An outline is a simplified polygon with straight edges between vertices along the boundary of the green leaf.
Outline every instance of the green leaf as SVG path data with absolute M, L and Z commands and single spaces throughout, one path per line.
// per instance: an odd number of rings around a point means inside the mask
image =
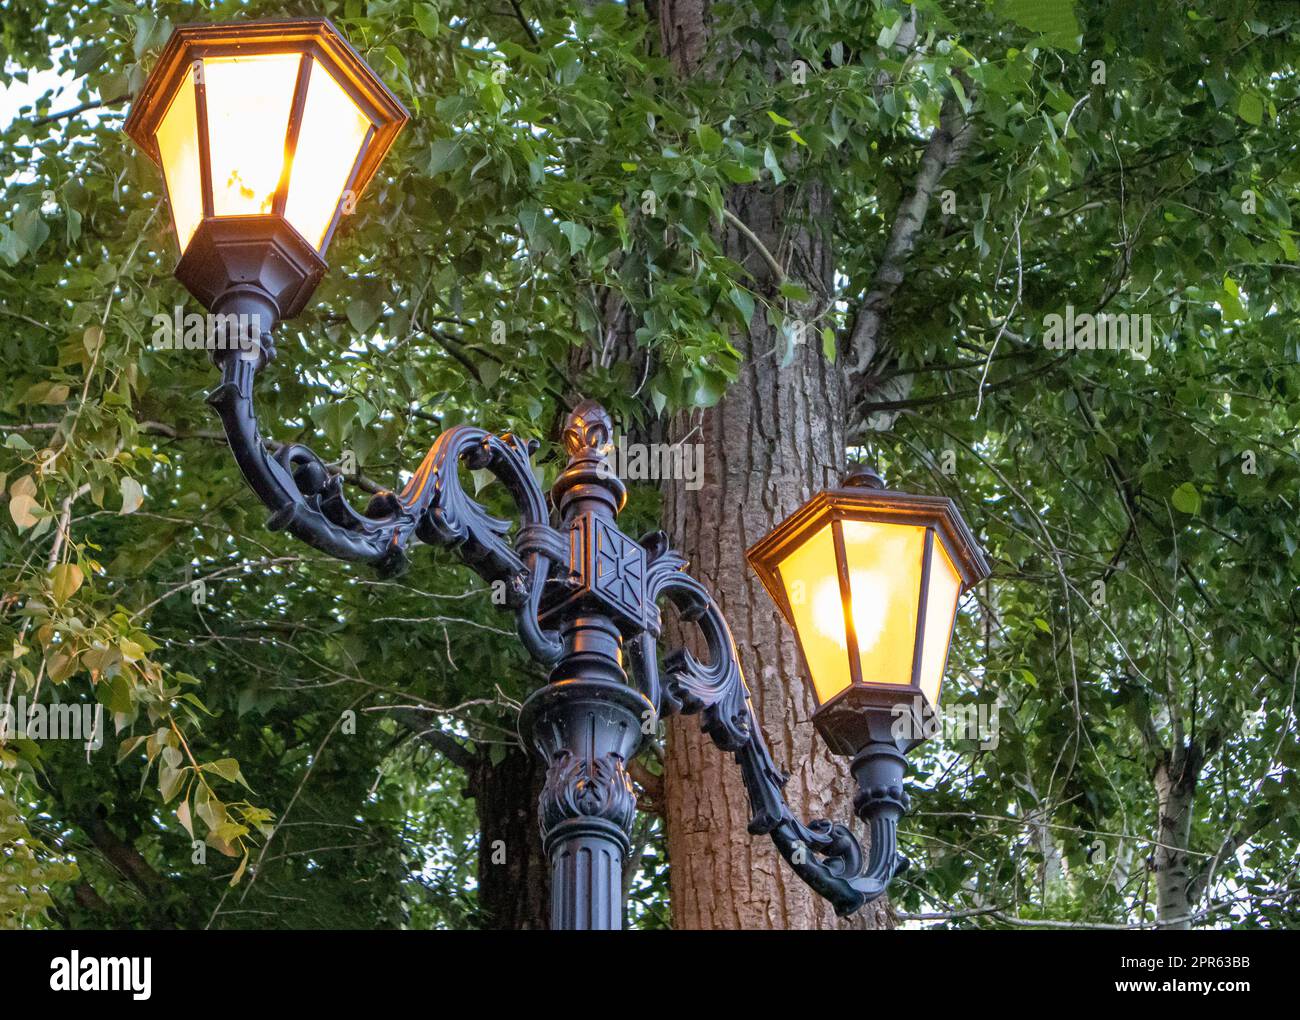
M 753 182 L 759 178 L 758 171 L 751 167 L 730 161 L 724 161 L 719 165 L 719 169 L 731 182 L 739 184 Z
M 1065 49 L 1074 53 L 1080 52 L 1081 29 L 1075 14 L 1073 0 L 1001 0 L 997 10 L 1002 16 L 1033 32 L 1040 34 L 1048 45 Z
M 194 831 L 190 805 L 188 799 L 183 799 L 178 806 L 176 814 L 179 820 L 189 835 L 192 840 L 194 837 Z
M 100 69 L 104 66 L 111 51 L 111 45 L 105 42 L 99 42 L 79 50 L 74 65 L 74 76 L 80 77 L 94 70 Z
M 1225 276 L 1223 280 L 1223 287 L 1220 297 L 1220 302 L 1225 318 L 1231 321 L 1240 321 L 1246 319 L 1246 313 L 1240 298 L 1240 291 L 1236 282 L 1229 276 Z
M 1237 106 L 1237 114 L 1244 121 L 1252 125 L 1260 125 L 1263 119 L 1264 105 L 1260 96 L 1253 92 L 1245 92 L 1239 96 Z
M 752 320 L 755 308 L 753 297 L 749 292 L 734 286 L 729 293 L 729 299 L 741 314 L 746 324 Z
M 244 778 L 237 760 L 233 758 L 223 758 L 212 762 L 204 763 L 201 767 L 202 771 L 213 773 L 228 781 L 237 783 L 251 790 Z
M 1174 508 L 1185 514 L 1193 515 L 1199 512 L 1201 505 L 1201 495 L 1195 486 L 1189 482 L 1185 482 L 1172 492 L 1171 499 Z
M 239 883 L 245 873 L 249 859 L 249 851 L 245 849 L 240 863 L 233 874 L 229 882 L 229 886 L 233 887 Z
M 564 221 L 559 224 L 560 233 L 569 241 L 569 255 L 575 255 L 584 248 L 591 238 L 591 232 L 586 226 L 570 221 Z
M 24 493 L 20 493 L 10 498 L 9 507 L 10 516 L 19 530 L 24 530 L 35 525 L 38 521 L 36 514 L 38 505 L 33 497 Z
M 697 368 L 693 374 L 696 383 L 693 398 L 694 404 L 701 407 L 710 407 L 716 405 L 721 399 L 725 391 L 727 379 L 721 373 L 705 368 Z
M 81 586 L 84 580 L 84 575 L 80 567 L 74 563 L 64 563 L 56 566 L 51 573 L 54 598 L 57 604 L 61 604 L 67 601 Z
M 822 351 L 823 355 L 829 362 L 835 363 L 837 354 L 836 335 L 834 330 L 830 327 L 824 327 L 821 332 L 822 342 Z
M 431 177 L 438 174 L 451 172 L 466 163 L 465 142 L 464 135 L 446 139 L 438 139 L 431 143 L 425 168 L 426 174 Z
M 358 333 L 366 333 L 378 320 L 382 309 L 377 305 L 362 297 L 357 297 L 347 302 L 346 313 L 349 322 Z
M 159 767 L 159 791 L 164 803 L 169 803 L 180 791 L 185 772 L 181 769 L 164 764 Z
M 413 16 L 421 35 L 428 39 L 433 39 L 439 34 L 439 23 L 438 10 L 430 3 L 416 3 L 412 11 Z
M 767 146 L 764 153 L 764 164 L 771 174 L 774 182 L 779 185 L 784 182 L 786 178 L 778 160 L 771 147 Z
M 143 491 L 140 483 L 130 476 L 123 476 L 120 481 L 119 486 L 122 499 L 122 504 L 119 515 L 128 515 L 135 512 L 143 503 Z

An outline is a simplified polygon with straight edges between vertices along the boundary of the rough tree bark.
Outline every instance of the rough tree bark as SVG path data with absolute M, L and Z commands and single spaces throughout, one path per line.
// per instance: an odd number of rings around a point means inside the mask
M 700 431 L 687 441 L 703 444 L 704 485 L 695 492 L 676 481 L 666 488 L 665 520 L 674 546 L 689 556 L 693 573 L 710 585 L 732 627 L 757 714 L 778 766 L 792 773 L 785 792 L 793 810 L 803 818 L 848 816 L 852 795 L 846 767 L 829 756 L 810 724 L 813 702 L 800 676 L 801 668 L 794 638 L 745 562 L 743 551 L 819 489 L 836 481 L 844 465 L 843 421 L 844 395 L 840 372 L 809 345 L 802 345 L 790 366 L 779 368 L 779 338 L 757 320 L 747 335 L 732 338 L 746 360 L 739 379 L 722 402 L 699 419 Z M 748 835 L 749 806 L 734 763 L 700 734 L 697 719 L 671 720 L 665 774 L 666 814 L 674 926 L 681 928 L 776 928 L 881 927 L 889 923 L 883 904 L 847 922 L 837 922 L 829 906 L 811 893 L 783 863 L 769 842 Z M 753 191 L 733 199 L 733 210 L 762 238 L 773 240 L 786 220 L 780 201 Z M 827 266 L 821 242 L 806 238 L 813 265 Z M 678 422 L 679 439 L 695 422 Z M 732 237 L 731 256 L 744 257 Z
M 1188 853 L 1191 835 L 1192 811 L 1198 778 L 1202 764 L 1201 752 L 1193 741 L 1176 745 L 1172 752 L 1167 751 L 1158 759 L 1153 776 L 1158 806 L 1157 845 L 1153 854 L 1157 893 L 1157 917 L 1160 928 L 1185 929 L 1191 927 L 1189 918 L 1193 909 L 1193 874 Z
M 483 927 L 492 930 L 545 930 L 549 927 L 550 901 L 550 872 L 540 841 L 536 807 L 545 774 L 545 766 L 522 748 L 511 747 L 500 761 L 493 765 L 486 755 L 477 755 L 467 772 L 468 795 L 473 797 L 479 822 L 478 897 Z

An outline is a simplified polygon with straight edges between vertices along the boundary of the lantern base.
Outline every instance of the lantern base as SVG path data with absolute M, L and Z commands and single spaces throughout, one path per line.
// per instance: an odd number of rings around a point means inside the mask
M 196 230 L 175 270 L 175 276 L 198 301 L 214 312 L 229 291 L 254 289 L 262 292 L 275 310 L 275 321 L 290 319 L 302 311 L 328 267 L 315 249 L 279 215 L 206 218 Z M 273 322 L 265 325 L 267 332 L 274 326 Z
M 844 756 L 855 756 L 868 744 L 887 744 L 897 747 L 900 752 L 906 752 L 933 733 L 936 721 L 934 711 L 917 689 L 911 687 L 855 686 L 849 688 L 818 709 L 813 716 L 814 725 L 833 754 Z

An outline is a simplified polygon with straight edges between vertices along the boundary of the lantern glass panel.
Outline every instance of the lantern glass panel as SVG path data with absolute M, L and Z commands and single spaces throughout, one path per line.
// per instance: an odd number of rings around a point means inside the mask
M 197 113 L 193 68 L 184 77 L 157 129 L 155 138 L 164 174 L 174 227 L 180 247 L 184 251 L 203 216 L 202 183 L 198 142 Z
M 852 603 L 852 616 L 860 656 L 862 681 L 869 684 L 910 685 L 912 681 L 924 547 L 925 528 L 915 526 L 846 519 L 842 524 Z
M 816 533 L 793 550 L 779 565 L 779 572 L 818 701 L 823 704 L 851 685 L 843 607 L 838 576 L 832 527 L 827 521 Z
M 372 123 L 324 66 L 313 60 L 310 72 L 309 85 L 292 166 L 285 215 L 302 236 L 320 252 Z
M 956 607 L 961 588 L 961 579 L 940 539 L 936 536 L 933 545 L 927 594 L 920 682 L 921 689 L 931 707 L 937 707 L 940 689 L 955 617 Z
M 270 214 L 283 170 L 287 129 L 302 55 L 293 53 L 206 58 L 203 63 L 214 214 L 218 216 L 257 215 Z

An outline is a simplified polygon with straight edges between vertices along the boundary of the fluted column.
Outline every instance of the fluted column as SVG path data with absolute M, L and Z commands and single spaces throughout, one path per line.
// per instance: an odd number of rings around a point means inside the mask
M 630 847 L 630 834 L 637 803 L 626 765 L 641 743 L 641 720 L 650 705 L 640 693 L 615 680 L 574 676 L 554 682 L 534 693 L 525 704 L 522 724 L 530 732 L 534 746 L 549 765 L 538 806 L 542 840 L 552 868 L 552 930 L 617 930 L 623 926 L 623 870 Z M 592 618 L 575 627 L 578 642 L 589 645 L 594 637 L 618 640 L 607 622 Z

